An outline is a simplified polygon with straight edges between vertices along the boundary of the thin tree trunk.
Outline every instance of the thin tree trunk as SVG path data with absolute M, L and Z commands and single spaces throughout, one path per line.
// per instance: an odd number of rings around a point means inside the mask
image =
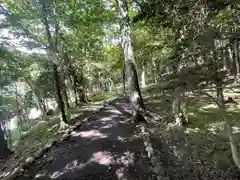
M 229 138 L 229 141 L 232 154 L 232 157 L 235 164 L 238 168 L 239 170 L 240 168 L 240 155 L 238 147 L 237 142 L 234 137 L 233 131 L 231 126 L 230 126 L 228 122 L 226 122 L 225 129 L 226 127 L 227 134 Z
M 5 140 L 3 129 L 1 125 L 1 122 L 0 124 L 0 158 L 4 158 L 8 156 L 10 152 L 9 147 L 8 149 L 6 138 Z
M 157 68 L 155 63 L 152 57 L 152 76 L 155 84 L 157 84 L 157 78 L 158 80 L 157 76 L 158 78 Z
M 70 107 L 68 96 L 67 91 L 66 85 L 63 79 L 62 84 L 62 90 L 64 99 L 67 109 L 71 108 Z
M 213 78 L 213 79 L 215 83 L 217 96 L 217 100 L 218 104 L 220 107 L 220 108 L 224 108 L 225 106 L 224 101 L 223 88 L 223 84 L 222 80 L 219 76 L 219 65 L 217 59 L 217 53 L 215 49 L 212 53 L 213 55 L 212 62 Z M 226 55 L 222 53 L 222 56 L 224 56 Z M 223 59 L 223 57 L 220 58 Z
M 43 22 L 45 26 L 45 29 L 48 41 L 50 54 L 51 54 L 50 57 L 53 58 L 52 66 L 53 70 L 53 74 L 55 82 L 56 87 L 56 91 L 58 99 L 58 105 L 61 111 L 62 117 L 62 121 L 67 124 L 67 118 L 65 112 L 65 107 L 63 99 L 61 93 L 60 80 L 57 65 L 55 61 L 57 60 L 56 54 L 57 56 L 57 50 L 58 30 L 59 28 L 57 23 L 55 18 L 55 41 L 54 43 L 54 40 L 51 34 L 50 29 L 47 18 L 47 15 L 48 13 L 45 5 L 44 2 L 41 2 L 42 6 L 43 14 L 42 13 L 43 18 Z M 54 10 L 53 11 L 54 13 Z
M 235 61 L 236 55 L 234 51 L 235 51 L 235 45 L 234 44 L 230 47 L 228 47 L 229 61 L 229 65 L 231 66 L 229 66 L 232 73 L 236 76 L 236 70 L 237 72 Z
M 123 64 L 122 74 L 123 80 L 123 94 L 126 94 L 126 85 L 125 81 L 126 83 L 125 70 L 125 61 Z
M 119 15 L 121 18 L 121 43 L 124 53 L 124 60 L 126 69 L 127 83 L 128 89 L 130 92 L 130 101 L 132 105 L 133 113 L 134 116 L 136 120 L 141 116 L 140 111 L 144 106 L 139 85 L 137 72 L 135 62 L 132 45 L 131 42 L 130 31 L 131 33 L 130 26 L 130 22 L 128 12 L 128 8 L 126 0 L 116 0 L 117 5 L 118 7 Z
M 57 66 L 54 62 L 53 65 L 53 69 L 55 82 L 57 94 L 58 101 L 58 105 L 61 111 L 62 117 L 62 119 L 67 125 L 68 121 L 67 123 L 67 118 L 65 113 L 64 102 L 61 94 L 60 83 L 59 77 L 58 73 Z
M 144 66 L 141 74 L 141 86 L 144 87 L 146 86 L 145 73 Z
M 75 76 L 73 78 L 73 85 L 75 100 L 75 105 L 78 106 L 79 102 L 78 103 L 78 98 L 77 85 L 77 80 Z
M 236 73 L 237 71 L 236 75 L 237 73 L 237 78 L 239 78 L 240 76 L 240 65 L 239 60 L 240 62 L 240 44 L 238 40 L 237 40 L 234 42 L 235 46 L 235 50 L 233 50 L 237 52 L 235 52 L 236 54 L 235 62 L 236 64 Z

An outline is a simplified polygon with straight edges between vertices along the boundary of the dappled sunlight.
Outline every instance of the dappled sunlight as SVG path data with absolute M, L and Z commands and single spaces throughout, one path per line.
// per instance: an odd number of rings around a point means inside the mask
M 43 173 L 38 173 L 40 174 L 36 174 L 34 178 L 35 179 L 42 179 L 48 177 L 47 175 Z
M 50 176 L 52 180 L 53 179 L 57 179 L 61 176 L 69 172 L 72 172 L 80 170 L 86 167 L 91 164 L 95 163 L 98 165 L 109 166 L 109 169 L 111 169 L 111 165 L 121 165 L 124 167 L 121 167 L 115 170 L 115 173 L 119 180 L 120 179 L 124 179 L 124 171 L 128 170 L 126 168 L 134 164 L 134 153 L 133 153 L 129 151 L 124 152 L 121 156 L 116 155 L 111 153 L 112 152 L 104 151 L 97 151 L 99 152 L 94 152 L 90 158 L 84 163 L 81 163 L 77 160 L 73 160 L 73 161 L 65 165 L 65 167 L 60 170 L 55 172 Z
M 71 119 L 77 118 L 78 117 L 84 113 L 74 113 L 76 114 L 71 114 Z
M 116 170 L 116 174 L 117 178 L 123 180 L 127 180 L 127 178 L 126 178 L 124 173 L 125 169 L 126 168 L 122 167 Z
M 122 136 L 117 136 L 117 140 L 124 141 L 125 141 L 125 138 L 121 137 Z
M 101 129 L 107 129 L 112 127 L 112 125 L 110 124 L 108 125 L 102 126 Z
M 110 122 L 114 120 L 114 118 L 116 118 L 120 115 L 112 115 L 112 116 L 100 118 L 96 121 L 106 122 Z
M 237 134 L 240 133 L 240 127 L 238 127 L 234 126 L 233 128 L 232 126 L 233 132 L 233 134 Z
M 59 128 L 57 127 L 60 125 L 56 124 L 55 125 L 48 129 L 47 131 L 51 131 L 55 129 L 55 128 Z
M 212 123 L 207 126 L 208 131 L 214 134 L 218 134 L 219 131 L 223 131 L 224 129 L 224 125 L 227 124 L 223 121 L 219 121 L 219 122 Z
M 232 112 L 240 112 L 240 104 L 235 105 L 237 104 L 232 104 L 227 107 L 227 111 Z
M 196 118 L 197 116 L 195 113 L 191 112 L 189 112 L 188 115 L 189 116 Z
M 220 108 L 215 104 L 208 104 L 206 105 L 205 105 L 199 108 L 200 111 L 204 111 L 209 110 L 216 109 Z
M 117 115 L 121 114 L 122 113 L 115 109 L 110 109 L 106 111 L 109 113 L 113 113 Z
M 0 174 L 0 178 L 3 178 L 9 175 L 11 173 L 9 172 L 1 172 Z
M 125 151 L 127 152 L 124 152 L 122 156 L 118 158 L 117 158 L 116 162 L 119 164 L 124 164 L 124 166 L 128 167 L 129 165 L 133 165 L 134 161 L 134 153 L 129 151 Z
M 187 129 L 183 132 L 186 134 L 196 133 L 200 131 L 200 129 L 198 128 L 185 128 Z
M 112 121 L 112 117 L 105 117 L 103 118 L 99 119 L 102 121 Z
M 92 162 L 97 162 L 98 164 L 105 165 L 109 165 L 113 163 L 114 163 L 114 159 L 112 155 L 110 155 L 112 154 L 108 152 L 104 152 L 98 151 L 100 152 L 97 152 L 93 154 L 91 159 L 89 160 Z
M 54 172 L 51 176 L 51 179 L 55 179 L 59 178 L 59 177 L 67 172 L 77 170 L 75 169 L 80 169 L 84 167 L 90 163 L 92 162 L 90 161 L 88 161 L 88 162 L 84 164 L 82 163 L 78 163 L 78 160 L 75 160 L 65 166 L 62 170 Z
M 106 135 L 97 130 L 91 130 L 87 131 L 81 131 L 79 132 L 75 131 L 71 132 L 71 136 L 76 137 L 81 136 L 79 137 L 88 138 L 92 138 L 97 139 L 104 138 L 108 137 Z

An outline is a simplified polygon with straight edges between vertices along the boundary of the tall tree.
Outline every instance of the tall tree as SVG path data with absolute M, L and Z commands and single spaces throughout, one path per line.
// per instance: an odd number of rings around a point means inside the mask
M 68 123 L 67 120 L 67 118 L 65 112 L 65 107 L 61 92 L 60 77 L 59 78 L 58 68 L 56 63 L 57 57 L 58 39 L 59 25 L 56 18 L 57 18 L 55 12 L 56 8 L 54 2 L 49 6 L 52 7 L 52 11 L 54 22 L 54 32 L 55 34 L 54 39 L 51 33 L 49 23 L 47 17 L 47 16 L 49 13 L 47 10 L 46 5 L 44 1 L 41 1 L 42 11 L 42 15 L 43 23 L 45 27 L 46 34 L 49 46 L 49 52 L 50 58 L 53 58 L 53 65 L 52 63 L 53 71 L 53 76 L 55 80 L 57 96 L 58 98 L 58 105 L 61 111 L 62 117 L 62 119 L 64 123 Z
M 120 19 L 121 40 L 121 44 L 124 54 L 124 62 L 127 81 L 127 87 L 130 92 L 130 101 L 132 105 L 133 113 L 134 117 L 136 118 L 140 115 L 140 111 L 144 106 L 139 85 L 138 76 L 135 61 L 133 49 L 131 39 L 131 34 L 130 21 L 127 2 L 126 0 L 116 0 L 119 15 Z

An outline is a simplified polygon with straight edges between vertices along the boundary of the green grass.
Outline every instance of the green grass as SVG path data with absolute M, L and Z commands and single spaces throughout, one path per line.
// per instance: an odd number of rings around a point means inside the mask
M 107 92 L 105 93 L 100 93 L 96 94 L 89 99 L 93 102 L 101 102 L 111 98 L 117 97 L 117 93 L 115 92 Z
M 59 123 L 60 121 L 58 117 L 52 117 L 52 118 L 41 121 L 34 126 L 31 130 L 21 137 L 19 141 L 14 145 L 15 156 L 18 161 L 21 161 L 25 159 L 30 156 L 33 156 L 48 143 L 49 143 L 56 139 L 59 135 L 58 131 L 59 127 Z

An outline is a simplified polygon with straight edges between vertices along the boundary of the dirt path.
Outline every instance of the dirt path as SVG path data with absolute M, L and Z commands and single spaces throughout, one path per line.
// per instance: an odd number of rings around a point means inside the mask
M 26 180 L 29 179 L 51 179 L 86 180 L 113 180 L 117 179 L 138 180 L 143 180 L 154 179 L 149 168 L 149 162 L 143 149 L 143 142 L 134 129 L 135 129 L 133 125 L 129 125 L 128 121 L 130 117 L 129 111 L 130 109 L 126 98 L 121 99 L 116 101 L 101 109 L 89 122 L 85 124 L 79 129 L 73 132 L 70 139 L 55 147 L 47 154 L 42 162 L 37 164 L 22 176 L 17 178 Z

